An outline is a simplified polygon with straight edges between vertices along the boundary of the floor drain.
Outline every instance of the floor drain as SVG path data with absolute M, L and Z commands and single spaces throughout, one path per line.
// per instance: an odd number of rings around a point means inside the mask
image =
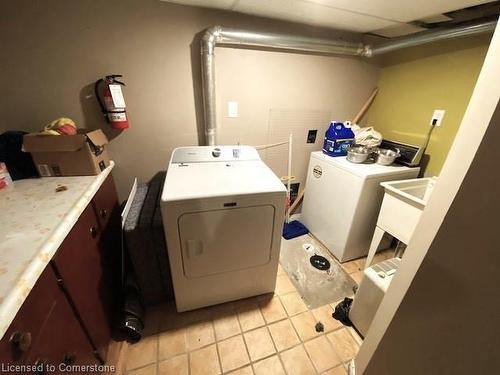
M 311 265 L 315 268 L 324 271 L 328 270 L 330 267 L 330 263 L 325 257 L 318 255 L 314 254 L 316 255 L 311 256 L 310 261 Z

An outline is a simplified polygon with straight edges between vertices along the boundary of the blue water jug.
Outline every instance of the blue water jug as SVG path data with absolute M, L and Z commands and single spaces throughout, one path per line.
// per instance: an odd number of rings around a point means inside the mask
M 347 155 L 347 149 L 354 141 L 354 134 L 350 127 L 350 123 L 344 123 L 337 121 L 331 121 L 329 127 L 325 134 L 324 142 L 322 152 L 330 156 L 343 156 Z

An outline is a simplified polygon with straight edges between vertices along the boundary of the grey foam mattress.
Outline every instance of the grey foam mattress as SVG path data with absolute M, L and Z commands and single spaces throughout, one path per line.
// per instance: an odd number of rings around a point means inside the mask
M 158 172 L 149 183 L 139 184 L 124 225 L 124 237 L 126 246 L 137 282 L 140 288 L 145 304 L 150 305 L 173 299 L 173 293 L 167 252 L 161 216 L 160 201 L 165 172 Z

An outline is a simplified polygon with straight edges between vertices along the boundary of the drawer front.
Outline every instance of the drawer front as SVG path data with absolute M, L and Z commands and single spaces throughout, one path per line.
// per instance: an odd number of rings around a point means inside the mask
M 0 342 L 0 361 L 3 363 L 24 363 L 29 352 L 32 348 L 34 343 L 39 336 L 43 325 L 55 305 L 60 290 L 49 266 L 42 274 L 20 309 L 11 325 Z
M 109 277 L 100 247 L 100 231 L 93 208 L 89 205 L 81 215 L 78 221 L 63 242 L 52 262 L 57 274 L 61 277 L 64 287 L 70 299 L 73 303 L 95 347 L 104 359 L 107 346 L 111 338 L 110 321 L 110 288 Z
M 99 190 L 94 197 L 92 201 L 94 208 L 100 224 L 102 228 L 106 228 L 111 219 L 117 215 L 119 216 L 119 207 L 116 190 L 113 178 L 110 174 L 101 186 Z

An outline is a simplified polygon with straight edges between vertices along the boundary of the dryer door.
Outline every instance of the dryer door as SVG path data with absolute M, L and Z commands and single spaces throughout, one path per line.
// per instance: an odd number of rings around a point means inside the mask
M 266 264 L 270 261 L 275 210 L 272 205 L 259 206 L 188 213 L 181 216 L 178 221 L 184 273 L 187 278 L 196 278 L 249 268 Z

